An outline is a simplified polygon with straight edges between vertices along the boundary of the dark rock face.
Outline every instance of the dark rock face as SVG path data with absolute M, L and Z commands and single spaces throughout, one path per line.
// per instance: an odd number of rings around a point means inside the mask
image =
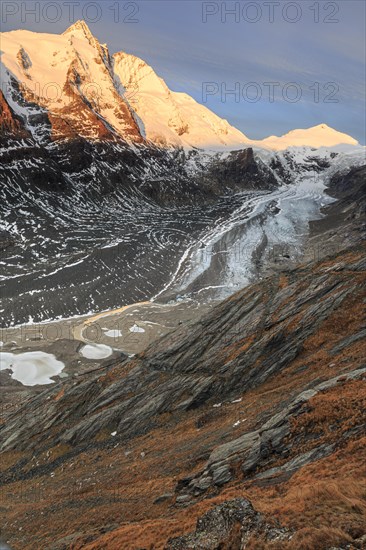
M 332 196 L 338 199 L 337 207 L 344 210 L 347 214 L 345 219 L 355 219 L 366 216 L 366 203 L 365 199 L 366 193 L 366 166 L 360 166 L 352 169 L 344 174 L 338 174 L 334 175 L 329 184 L 328 189 L 328 193 Z
M 16 115 L 11 108 L 6 100 L 2 91 L 0 89 L 0 134 L 1 136 L 0 141 L 2 142 L 5 136 L 11 136 L 15 138 L 26 138 L 30 136 L 28 131 L 25 128 L 21 118 Z
M 279 184 L 274 175 L 275 171 L 268 167 L 261 161 L 255 158 L 252 147 L 244 150 L 232 152 L 223 162 L 219 160 L 215 162 L 210 166 L 206 176 L 203 176 L 203 183 L 209 181 L 224 193 L 225 188 L 234 192 L 238 192 L 244 189 L 273 189 Z
M 315 237 L 309 241 L 310 243 L 317 240 L 317 235 L 321 236 L 319 240 L 325 242 L 325 247 L 336 249 L 345 248 L 364 240 L 366 232 L 366 166 L 362 166 L 353 168 L 344 173 L 336 173 L 328 183 L 327 193 L 338 201 L 322 209 L 325 216 L 321 219 L 310 223 L 311 234 Z
M 288 530 L 278 527 L 271 526 L 265 522 L 262 516 L 255 510 L 250 502 L 243 498 L 227 501 L 222 504 L 215 507 L 198 519 L 195 532 L 184 536 L 169 540 L 166 546 L 166 550 L 224 550 L 245 548 L 245 545 L 251 535 L 255 534 L 262 536 L 264 540 L 288 540 L 291 536 Z
M 0 250 L 3 250 L 14 245 L 15 244 L 15 240 L 13 236 L 7 231 L 3 230 L 0 230 Z
M 308 401 L 320 391 L 324 391 L 337 385 L 340 381 L 361 380 L 366 376 L 366 368 L 356 370 L 344 376 L 339 376 L 322 383 L 310 390 L 304 391 L 286 406 L 276 415 L 254 432 L 246 433 L 239 438 L 214 449 L 210 456 L 205 470 L 190 480 L 188 485 L 184 487 L 178 483 L 177 492 L 198 496 L 214 485 L 219 486 L 223 485 L 232 479 L 231 468 L 233 464 L 237 463 L 241 464 L 241 470 L 245 477 L 249 476 L 260 467 L 267 464 L 269 458 L 273 460 L 275 456 L 285 456 L 287 447 L 285 440 L 290 433 L 291 422 L 306 411 Z M 268 468 L 253 478 L 258 480 L 269 479 L 275 476 L 281 476 L 287 479 L 303 466 L 331 454 L 334 449 L 334 445 L 321 445 L 286 462 L 282 466 L 275 468 Z
M 2 151 L 0 157 L 2 165 L 1 180 L 12 195 L 17 187 L 24 193 L 27 189 L 72 192 L 72 185 L 81 185 L 102 195 L 121 189 L 125 194 L 130 189 L 131 193 L 138 191 L 144 199 L 152 200 L 156 205 L 165 206 L 192 204 L 213 203 L 221 196 L 251 189 L 274 189 L 278 184 L 275 177 L 270 169 L 254 159 L 250 152 L 248 162 L 236 163 L 236 157 L 242 156 L 247 159 L 247 150 L 233 154 L 229 161 L 216 158 L 207 165 L 200 166 L 199 158 L 195 165 L 195 173 L 189 167 L 195 154 L 178 150 L 168 151 L 145 145 L 131 147 L 120 139 L 93 141 L 87 140 L 75 134 L 70 138 L 56 143 L 51 146 L 39 146 L 32 140 L 14 142 L 13 146 L 5 147 Z M 20 124 L 15 118 L 3 123 L 9 126 Z M 20 136 L 20 134 L 13 134 L 13 139 Z M 14 173 L 14 164 L 18 169 Z M 26 133 L 23 137 L 30 137 Z

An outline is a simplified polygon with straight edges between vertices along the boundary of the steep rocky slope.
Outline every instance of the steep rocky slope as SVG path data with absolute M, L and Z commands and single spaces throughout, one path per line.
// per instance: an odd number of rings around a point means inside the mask
M 365 377 L 365 246 L 360 244 L 335 256 L 279 274 L 247 288 L 217 306 L 196 324 L 181 327 L 132 360 L 113 363 L 100 372 L 59 384 L 30 400 L 11 417 L 5 419 L 1 430 L 3 507 L 6 514 L 4 532 L 15 548 L 46 548 L 175 548 L 322 548 L 361 548 L 366 508 L 362 493 L 365 480 L 361 465 L 365 439 L 364 421 Z M 252 506 L 240 500 L 231 526 L 217 536 L 217 521 L 200 521 L 196 535 L 166 543 L 193 527 L 195 516 L 233 497 L 250 499 Z M 76 504 L 80 513 L 76 518 L 73 511 Z M 323 515 L 318 516 L 316 510 L 320 505 Z M 243 546 L 246 539 L 252 546 Z
M 312 228 L 314 232 L 321 233 L 328 245 L 343 246 L 348 246 L 360 241 L 363 237 L 365 229 L 366 207 L 365 203 L 366 189 L 366 166 L 359 166 L 345 172 L 338 172 L 332 176 L 327 187 L 327 193 L 337 200 L 324 209 L 325 218 L 312 223 Z
M 16 115 L 7 102 L 2 91 L 0 89 L 0 124 L 1 136 L 3 140 L 5 136 L 12 138 L 13 137 L 22 138 L 26 138 L 31 136 L 24 127 L 24 123 L 20 117 Z

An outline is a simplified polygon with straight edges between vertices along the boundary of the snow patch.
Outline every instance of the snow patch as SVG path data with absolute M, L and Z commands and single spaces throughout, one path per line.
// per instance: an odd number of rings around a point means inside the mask
M 50 378 L 61 373 L 65 366 L 63 362 L 57 360 L 54 355 L 39 351 L 16 354 L 0 352 L 0 370 L 12 369 L 12 378 L 20 382 L 25 386 L 46 385 L 55 382 Z
M 140 327 L 136 324 L 134 324 L 129 330 L 130 332 L 135 333 L 144 333 L 145 331 L 144 329 Z
M 106 345 L 102 344 L 87 344 L 80 350 L 80 354 L 84 357 L 88 359 L 96 359 L 94 360 L 103 359 L 109 357 L 113 352 L 112 348 Z
M 112 338 L 117 338 L 122 336 L 122 331 L 114 329 L 109 330 L 104 328 L 105 336 Z

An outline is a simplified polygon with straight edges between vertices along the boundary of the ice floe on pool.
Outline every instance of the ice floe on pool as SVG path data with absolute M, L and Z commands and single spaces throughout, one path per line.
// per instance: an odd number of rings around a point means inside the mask
M 145 331 L 144 329 L 140 327 L 136 324 L 134 324 L 129 330 L 131 331 L 129 332 L 136 333 L 144 333 Z
M 61 373 L 65 366 L 63 362 L 57 360 L 54 355 L 38 351 L 30 352 L 17 354 L 0 352 L 0 370 L 10 369 L 12 373 L 11 377 L 26 386 L 43 385 L 50 384 L 56 382 L 50 378 Z
M 87 344 L 81 348 L 80 353 L 84 357 L 88 359 L 93 359 L 97 360 L 106 358 L 112 355 L 113 351 L 111 347 L 103 344 Z
M 122 336 L 122 331 L 114 329 L 108 330 L 109 329 L 105 330 L 105 336 L 112 338 L 117 338 Z

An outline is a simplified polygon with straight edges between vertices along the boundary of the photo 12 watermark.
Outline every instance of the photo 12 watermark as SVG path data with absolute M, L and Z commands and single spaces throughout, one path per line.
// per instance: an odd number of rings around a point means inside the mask
M 281 83 L 277 81 L 255 82 L 222 82 L 208 81 L 202 83 L 202 95 L 201 100 L 203 104 L 207 104 L 211 98 L 216 98 L 222 103 L 232 102 L 237 103 L 245 102 L 250 103 L 255 103 L 262 101 L 273 103 L 277 101 L 283 101 L 289 103 L 297 103 L 302 100 L 305 99 L 314 103 L 339 103 L 339 98 L 340 86 L 335 82 L 313 82 L 305 85 L 295 82 L 289 82 Z
M 201 11 L 201 16 L 203 24 L 217 23 L 228 24 L 233 23 L 238 24 L 242 23 L 249 24 L 268 23 L 272 24 L 281 21 L 286 23 L 293 24 L 306 20 L 316 23 L 335 24 L 340 22 L 340 6 L 338 2 L 324 1 L 311 2 L 306 1 L 298 2 L 276 1 L 229 1 L 215 1 L 217 2 L 207 1 L 202 2 Z
M 115 23 L 134 24 L 139 23 L 140 3 L 135 1 L 93 2 L 63 1 L 65 2 L 13 1 L 4 0 L 1 4 L 1 22 L 4 24 L 11 24 L 16 21 L 24 24 L 29 23 L 44 23 L 53 24 L 63 21 L 71 24 L 78 20 L 82 20 L 88 24 L 96 23 L 105 18 Z

